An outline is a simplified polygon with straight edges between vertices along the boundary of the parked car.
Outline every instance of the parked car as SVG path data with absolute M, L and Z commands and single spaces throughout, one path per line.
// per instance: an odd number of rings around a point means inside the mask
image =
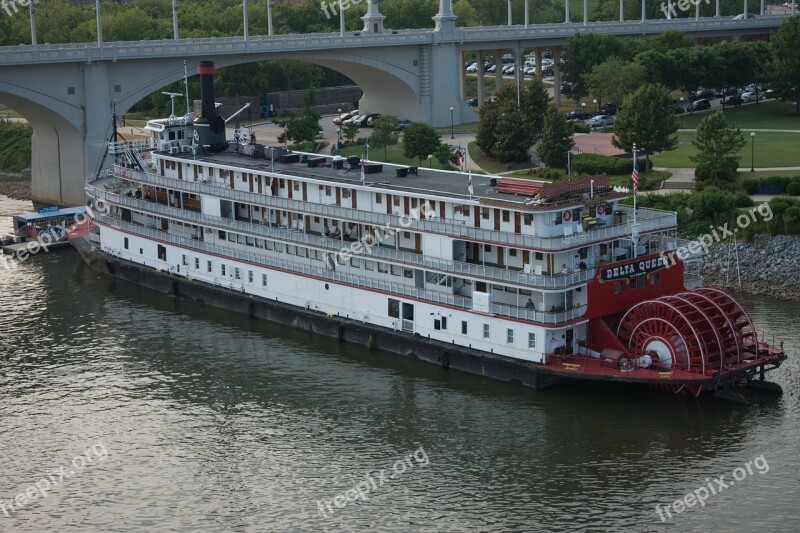
M 694 93 L 691 97 L 692 101 L 703 99 L 710 99 L 715 97 L 715 92 L 710 89 L 700 89 Z
M 570 95 L 572 91 L 572 88 L 570 84 L 562 84 L 560 88 L 560 93 L 563 95 Z
M 577 120 L 587 120 L 592 118 L 592 114 L 587 112 L 581 111 L 572 111 L 566 114 L 566 119 L 574 121 Z
M 721 106 L 740 105 L 742 102 L 742 98 L 738 95 L 730 95 L 732 96 L 727 96 L 721 99 L 720 102 Z
M 367 116 L 365 122 L 364 120 L 364 125 L 368 127 L 374 127 L 374 121 L 378 119 L 381 115 L 380 113 L 373 113 L 368 115 Z
M 731 88 L 727 88 L 721 89 L 715 93 L 715 96 L 719 98 L 725 98 L 729 96 L 733 96 L 738 94 L 738 89 L 734 87 L 729 87 Z
M 412 123 L 409 119 L 404 119 L 399 123 L 398 128 L 399 131 L 403 131 L 409 127 Z M 476 102 L 477 104 L 477 99 Z
M 755 92 L 744 92 L 741 96 L 741 100 L 743 103 L 752 102 L 756 102 L 759 100 L 763 99 L 763 95 Z
M 363 121 L 366 119 L 367 115 L 356 115 L 347 120 L 345 120 L 342 124 L 356 123 L 360 125 L 361 127 Z
M 485 72 L 488 73 L 495 73 L 496 71 L 496 65 L 492 64 L 489 65 L 489 66 L 485 68 Z
M 513 75 L 515 72 L 515 66 L 512 62 L 512 64 L 506 64 L 502 69 L 502 73 L 505 75 Z
M 687 111 L 681 106 L 676 104 L 674 105 L 673 106 L 674 112 L 676 115 L 679 114 L 683 114 Z
M 506 54 L 502 56 L 501 60 L 502 64 L 508 64 L 513 63 L 514 59 L 512 55 L 510 54 Z
M 319 140 L 324 138 L 325 136 L 325 134 L 323 130 L 319 130 L 317 134 L 314 137 L 315 140 Z
M 618 110 L 618 106 L 615 104 L 611 103 L 601 106 L 599 112 L 600 110 L 601 114 L 613 116 L 617 114 Z
M 350 112 L 341 114 L 341 115 L 333 119 L 333 124 L 340 125 L 344 123 L 348 120 L 359 114 L 359 110 L 355 110 Z
M 471 98 L 467 100 L 467 105 L 470 107 L 476 107 L 478 106 L 478 102 L 477 98 Z
M 586 121 L 586 124 L 591 127 L 602 127 L 612 125 L 614 122 L 614 117 L 610 115 L 598 115 L 593 117 Z
M 476 61 L 475 63 L 470 64 L 466 69 L 466 72 L 471 73 L 477 73 L 478 69 L 478 65 Z
M 554 65 L 550 65 L 548 66 L 543 66 L 542 70 L 542 74 L 544 77 L 553 76 L 555 75 L 555 72 Z
M 690 111 L 706 110 L 711 108 L 711 102 L 707 99 L 700 99 L 694 101 L 690 103 L 687 109 Z
M 756 15 L 751 13 L 744 13 L 742 14 L 737 15 L 732 19 L 735 20 L 739 20 L 752 19 L 756 18 Z

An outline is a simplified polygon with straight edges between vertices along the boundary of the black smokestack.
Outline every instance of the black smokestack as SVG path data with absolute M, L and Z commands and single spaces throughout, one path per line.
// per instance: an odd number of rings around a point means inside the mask
M 206 119 L 212 126 L 212 130 L 217 115 L 215 107 L 213 81 L 215 70 L 213 62 L 209 61 L 202 61 L 197 69 L 200 76 L 201 86 L 202 117 Z

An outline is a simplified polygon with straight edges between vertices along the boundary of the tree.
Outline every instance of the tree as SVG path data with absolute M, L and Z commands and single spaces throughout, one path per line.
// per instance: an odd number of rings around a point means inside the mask
M 557 106 L 550 104 L 545 113 L 541 140 L 538 146 L 537 151 L 540 158 L 547 166 L 554 167 L 564 167 L 566 163 L 567 153 L 575 146 L 571 128 L 566 119 Z
M 644 68 L 637 62 L 626 62 L 616 57 L 612 57 L 600 64 L 595 66 L 589 74 L 583 76 L 592 95 L 596 97 L 599 101 L 604 100 L 620 106 L 624 98 L 635 90 L 643 83 L 645 72 Z
M 388 146 L 397 144 L 399 140 L 397 130 L 399 126 L 399 118 L 394 115 L 383 115 L 375 120 L 373 133 L 371 137 L 371 143 L 376 149 L 384 148 L 384 160 L 387 160 L 387 148 Z
M 769 69 L 777 91 L 784 97 L 795 102 L 795 112 L 800 114 L 800 52 L 800 16 L 795 16 L 782 23 L 780 27 L 772 34 L 770 39 L 771 59 L 769 63 Z
M 479 112 L 480 118 L 476 141 L 481 150 L 502 162 L 525 161 L 529 159 L 528 151 L 541 135 L 544 118 L 544 113 L 547 108 L 549 98 L 540 79 L 535 77 L 519 95 L 519 106 L 517 102 L 517 85 L 509 84 L 504 86 L 493 101 L 484 103 Z
M 562 73 L 564 81 L 570 83 L 572 87 L 572 96 L 576 101 L 587 94 L 587 87 L 583 75 L 591 71 L 593 67 L 602 63 L 611 57 L 623 57 L 623 45 L 616 37 L 607 35 L 600 35 L 589 33 L 579 33 L 569 38 L 562 61 Z
M 716 184 L 722 181 L 731 181 L 736 177 L 740 156 L 740 151 L 746 142 L 739 128 L 733 125 L 729 125 L 721 111 L 717 111 L 707 116 L 699 123 L 696 136 L 692 143 L 698 151 L 697 155 L 690 156 L 690 160 L 696 163 L 695 176 L 698 180 L 709 180 Z
M 646 171 L 650 169 L 649 158 L 650 153 L 673 150 L 678 144 L 677 132 L 678 122 L 674 114 L 672 100 L 667 89 L 657 84 L 645 84 L 624 100 L 623 105 L 616 118 L 614 125 L 614 136 L 612 140 L 612 145 L 631 152 L 634 142 L 639 149 L 645 151 L 647 159 Z
M 313 110 L 316 100 L 316 89 L 310 88 L 303 94 L 302 103 L 302 109 L 300 113 L 292 111 L 287 112 L 286 117 L 275 121 L 276 124 L 287 129 L 289 139 L 295 141 L 296 145 L 306 142 L 312 142 L 320 129 L 319 124 L 320 115 Z
M 358 133 L 360 128 L 359 124 L 353 122 L 349 122 L 341 126 L 343 136 L 348 142 L 353 143 Z
M 441 144 L 441 139 L 439 134 L 430 126 L 421 122 L 413 122 L 405 131 L 403 138 L 404 155 L 409 158 L 417 158 L 421 167 L 421 160 L 426 158 L 430 155 L 434 155 Z
M 644 70 L 644 79 L 648 80 L 652 83 L 658 83 L 672 90 L 679 87 L 677 83 L 678 76 L 678 72 L 681 68 L 676 62 L 673 56 L 659 50 L 651 49 L 638 54 L 634 59 Z

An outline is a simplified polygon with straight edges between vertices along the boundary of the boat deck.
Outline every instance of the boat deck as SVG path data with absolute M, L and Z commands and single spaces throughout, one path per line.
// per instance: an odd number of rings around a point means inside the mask
M 51 251 L 70 246 L 72 244 L 68 241 L 56 242 L 50 243 L 46 245 L 37 241 L 28 241 L 26 242 L 6 245 L 2 247 L 2 253 L 7 255 L 32 254 L 46 253 Z

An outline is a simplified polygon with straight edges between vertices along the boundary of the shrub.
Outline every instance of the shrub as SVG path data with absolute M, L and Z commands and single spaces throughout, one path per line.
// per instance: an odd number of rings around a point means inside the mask
M 745 193 L 749 195 L 756 194 L 761 183 L 761 180 L 748 180 L 743 183 L 743 188 Z
M 632 161 L 625 159 L 621 159 L 613 157 L 593 154 L 578 154 L 572 157 L 571 164 L 571 168 L 573 172 L 592 174 L 599 174 L 620 175 L 632 172 Z
M 796 196 L 800 195 L 800 181 L 792 181 L 787 185 L 786 190 L 786 191 L 789 195 Z
M 586 133 L 586 134 L 590 133 L 590 127 L 587 125 L 575 122 L 573 124 L 573 128 L 575 133 Z
M 786 233 L 791 234 L 798 233 L 800 230 L 800 206 L 792 206 L 787 209 L 784 213 L 782 218 L 784 223 Z
M 764 179 L 763 182 L 764 185 L 775 185 L 780 186 L 780 192 L 786 192 L 787 187 L 789 183 L 793 181 L 793 178 L 784 176 L 771 176 Z
M 554 181 L 560 179 L 561 175 L 560 171 L 554 168 L 538 167 L 535 167 L 528 169 L 527 174 L 534 177 L 539 178 L 543 180 Z
M 743 191 L 736 191 L 734 198 L 734 204 L 736 208 L 742 208 L 751 207 L 755 204 L 748 194 Z

